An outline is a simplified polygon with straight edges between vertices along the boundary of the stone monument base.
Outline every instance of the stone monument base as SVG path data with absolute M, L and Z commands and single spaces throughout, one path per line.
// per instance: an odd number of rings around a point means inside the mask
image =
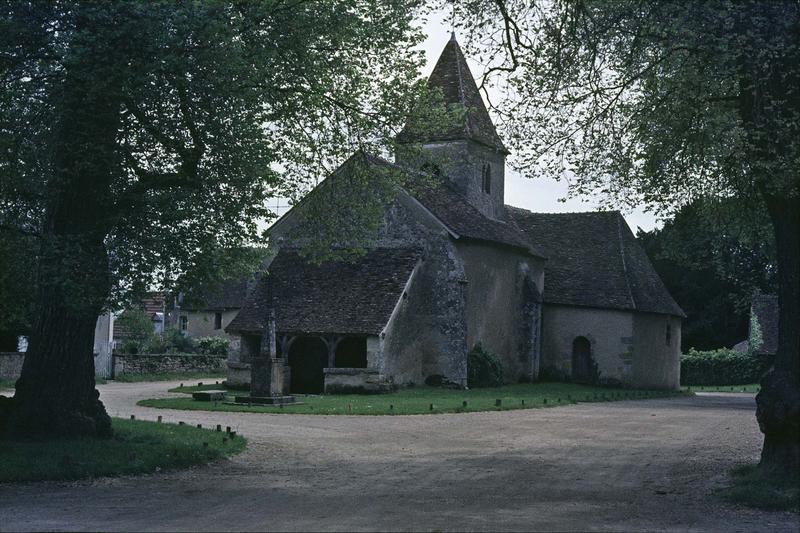
M 302 403 L 297 402 L 294 396 L 235 396 L 235 403 L 240 404 L 278 405 L 298 405 Z

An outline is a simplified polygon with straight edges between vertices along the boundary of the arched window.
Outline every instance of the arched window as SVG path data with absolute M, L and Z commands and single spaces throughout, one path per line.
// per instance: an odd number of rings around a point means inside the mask
M 482 170 L 482 188 L 483 192 L 487 194 L 491 194 L 491 166 L 489 163 L 485 163 Z

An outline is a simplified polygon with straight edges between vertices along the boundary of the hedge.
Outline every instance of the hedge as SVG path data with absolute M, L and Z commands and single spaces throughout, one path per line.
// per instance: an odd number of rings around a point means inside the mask
M 684 354 L 681 359 L 681 385 L 739 385 L 759 382 L 763 374 L 771 364 L 771 358 L 764 356 L 739 352 L 729 349 L 722 349 L 710 351 L 698 351 L 690 349 L 688 354 Z

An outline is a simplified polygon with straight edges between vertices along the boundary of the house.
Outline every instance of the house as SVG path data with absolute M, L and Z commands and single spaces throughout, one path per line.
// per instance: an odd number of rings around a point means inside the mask
M 504 203 L 505 158 L 509 154 L 490 119 L 457 41 L 450 39 L 429 78 L 430 86 L 441 90 L 447 104 L 467 109 L 462 121 L 454 127 L 429 131 L 410 123 L 397 138 L 400 145 L 393 163 L 366 153 L 356 153 L 271 227 L 273 255 L 242 309 L 226 328 L 229 333 L 241 337 L 241 352 L 229 358 L 229 384 L 246 386 L 250 378 L 250 362 L 272 354 L 272 394 L 350 391 L 378 392 L 400 386 L 436 381 L 466 387 L 468 352 L 478 343 L 501 359 L 506 383 L 554 377 L 580 382 L 671 389 L 678 387 L 682 309 L 674 302 L 619 212 L 540 214 L 509 206 Z M 363 190 L 387 173 L 402 174 L 403 183 L 383 209 L 382 224 L 366 240 L 366 252 L 352 260 L 309 261 L 300 253 L 304 240 L 320 231 L 313 217 L 304 216 L 317 195 L 332 207 L 365 198 Z
M 175 315 L 176 326 L 183 334 L 195 338 L 217 336 L 228 338 L 231 342 L 231 349 L 238 350 L 238 336 L 231 336 L 224 330 L 238 313 L 244 303 L 250 283 L 248 277 L 224 282 L 217 290 L 208 291 L 195 296 L 180 295 L 177 299 L 180 303 L 171 311 L 171 315 Z

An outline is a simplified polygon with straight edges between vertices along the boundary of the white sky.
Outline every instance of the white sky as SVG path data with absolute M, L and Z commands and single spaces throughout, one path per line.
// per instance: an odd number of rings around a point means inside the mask
M 518 173 L 506 167 L 505 202 L 510 205 L 527 209 L 536 212 L 568 212 L 596 210 L 599 206 L 588 198 L 574 198 L 561 202 L 567 195 L 567 184 L 553 179 L 540 178 L 536 179 L 524 178 Z M 427 77 L 432 70 L 440 54 L 450 37 L 451 27 L 446 23 L 444 12 L 438 12 L 422 23 L 422 29 L 428 37 L 423 45 L 427 62 L 422 74 Z M 635 234 L 638 227 L 648 231 L 659 225 L 655 216 L 638 209 L 622 213 Z M 467 58 L 468 63 L 473 75 L 480 76 L 484 69 L 481 65 Z M 457 31 L 456 36 L 462 43 L 466 39 L 460 39 Z

